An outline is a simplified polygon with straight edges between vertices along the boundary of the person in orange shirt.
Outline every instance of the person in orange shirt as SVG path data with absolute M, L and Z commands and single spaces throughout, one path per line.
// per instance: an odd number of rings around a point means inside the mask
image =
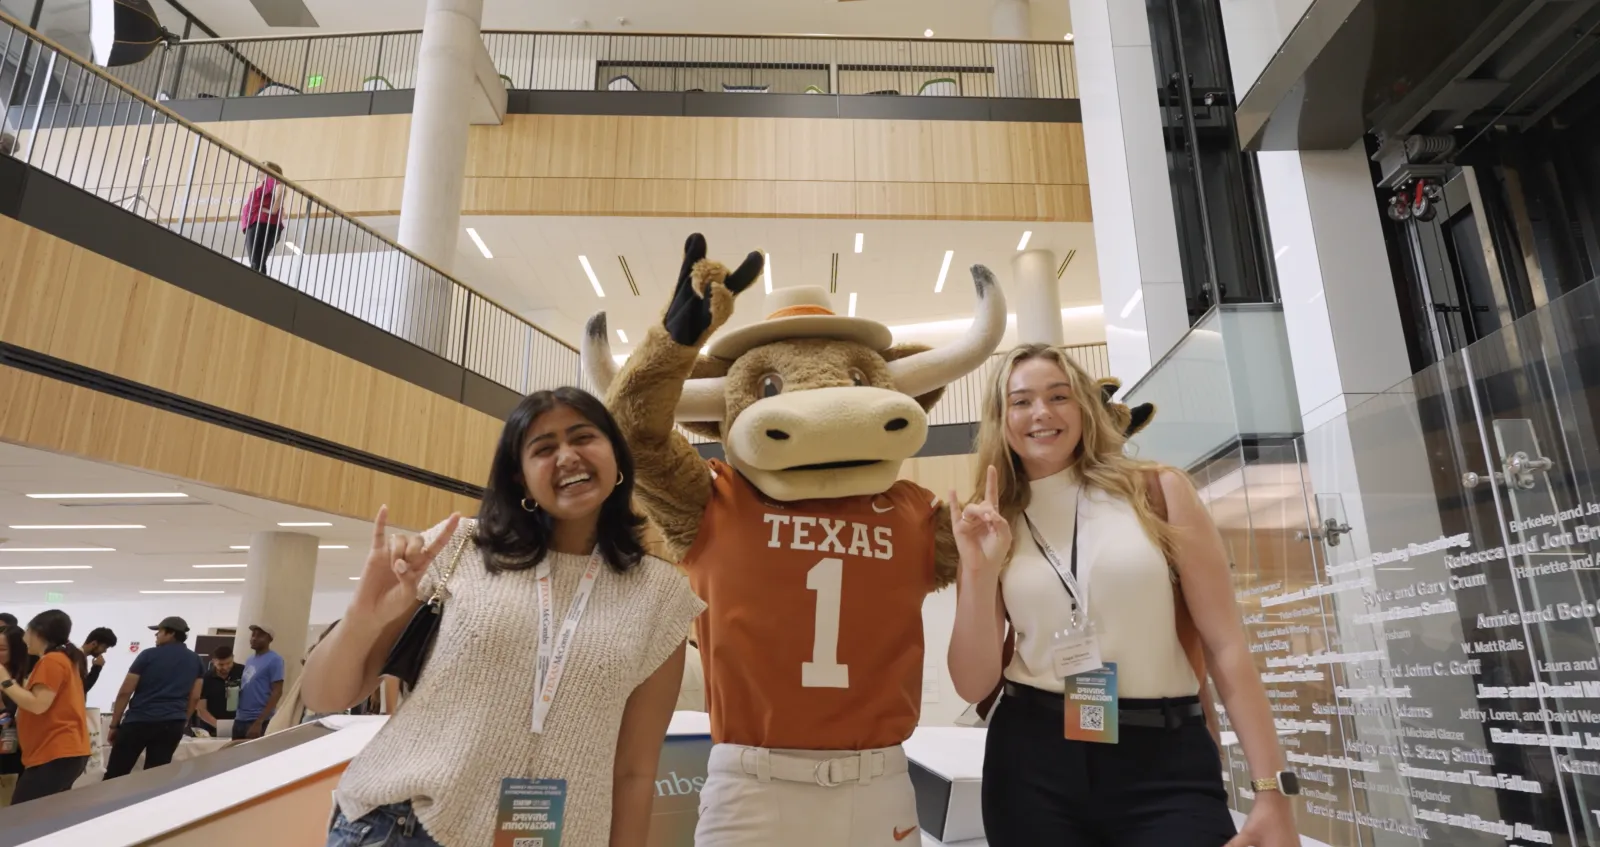
M 90 753 L 84 690 L 78 670 L 83 660 L 81 652 L 70 642 L 71 618 L 61 610 L 47 610 L 31 619 L 23 636 L 30 654 L 39 658 L 25 683 L 17 681 L 0 665 L 0 689 L 18 705 L 18 734 L 25 768 L 12 796 L 12 805 L 69 790 L 86 769 Z

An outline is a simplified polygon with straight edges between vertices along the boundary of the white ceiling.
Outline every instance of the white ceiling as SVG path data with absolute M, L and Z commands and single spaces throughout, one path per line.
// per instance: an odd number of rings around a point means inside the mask
M 702 219 L 508 216 L 464 216 L 453 273 L 457 278 L 569 343 L 578 343 L 585 321 L 597 311 L 606 310 L 612 330 L 622 329 L 632 341 L 658 321 L 675 285 L 685 238 L 694 231 L 706 234 L 712 258 L 735 267 L 751 249 L 763 249 L 771 256 L 773 285 L 829 285 L 833 252 L 839 254 L 838 290 L 833 299 L 836 312 L 847 313 L 850 292 L 858 293 L 857 314 L 895 326 L 971 317 L 974 301 L 969 267 L 976 262 L 990 266 L 1006 291 L 1013 289 L 1011 263 L 1023 231 L 1033 231 L 1028 248 L 1053 250 L 1058 267 L 1070 249 L 1077 251 L 1059 282 L 1063 307 L 1098 305 L 1100 300 L 1092 224 L 1074 223 L 731 218 Z M 761 318 L 761 288 L 746 293 L 731 326 Z M 586 254 L 607 296 L 598 297 L 577 259 Z M 934 292 L 945 250 L 955 250 L 943 293 Z M 474 227 L 495 257 L 486 260 L 466 234 L 465 227 Z M 378 230 L 392 236 L 398 228 L 397 217 L 366 219 Z M 617 256 L 624 256 L 641 293 L 632 295 Z M 618 354 L 632 350 L 613 333 L 612 344 Z M 854 253 L 855 233 L 864 235 L 863 253 Z
M 242 578 L 247 569 L 196 569 L 192 565 L 247 563 L 248 551 L 229 549 L 234 545 L 248 545 L 253 532 L 280 530 L 277 522 L 330 522 L 332 527 L 281 530 L 317 535 L 321 544 L 349 546 L 347 550 L 318 550 L 317 590 L 342 591 L 353 587 L 349 577 L 359 575 L 371 537 L 370 524 L 116 466 L 0 443 L 0 568 L 37 565 L 89 565 L 89 570 L 0 570 L 0 611 L 9 605 L 42 603 L 50 591 L 63 593 L 65 601 L 150 599 L 162 595 L 140 595 L 140 590 L 220 590 L 238 596 L 242 583 L 166 583 L 171 578 Z M 110 492 L 184 492 L 186 499 L 135 501 L 62 501 L 29 499 L 29 493 L 106 493 Z M 16 530 L 11 525 L 78 525 L 143 524 L 143 530 Z M 12 548 L 111 547 L 115 552 L 53 553 L 6 552 Z M 18 585 L 18 580 L 72 580 L 70 584 Z
M 483 27 L 489 29 L 575 30 L 692 33 L 813 34 L 920 36 L 929 28 L 942 37 L 981 38 L 989 36 L 992 0 L 771 0 L 762 3 L 745 0 L 563 0 L 484 0 Z M 269 27 L 251 0 L 182 0 L 191 12 L 226 37 L 315 31 L 330 32 L 421 28 L 427 0 L 300 0 L 321 26 L 315 30 Z M 1030 6 L 1034 38 L 1057 40 L 1070 30 L 1068 4 L 1063 0 L 1037 0 Z M 263 3 L 291 3 L 297 0 L 257 0 Z M 152 0 L 155 6 L 166 6 L 165 0 Z

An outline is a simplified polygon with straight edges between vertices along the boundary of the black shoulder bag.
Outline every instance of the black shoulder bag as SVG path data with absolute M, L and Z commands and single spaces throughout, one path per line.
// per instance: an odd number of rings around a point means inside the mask
M 452 538 L 449 564 L 439 578 L 428 601 L 415 612 L 391 650 L 380 672 L 380 676 L 391 676 L 399 680 L 403 691 L 409 691 L 415 687 L 425 664 L 433 649 L 441 623 L 445 589 L 458 565 L 471 533 L 464 522 Z

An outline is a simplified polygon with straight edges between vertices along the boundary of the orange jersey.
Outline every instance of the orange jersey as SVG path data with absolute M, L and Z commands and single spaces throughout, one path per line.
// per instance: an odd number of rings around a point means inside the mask
M 855 750 L 893 746 L 908 738 L 919 720 L 924 654 L 921 604 L 935 586 L 935 496 L 924 488 L 902 480 L 881 495 L 784 503 L 770 501 L 726 463 L 711 460 L 712 492 L 694 543 L 682 563 L 696 592 L 710 606 L 696 624 L 714 741 L 780 749 Z

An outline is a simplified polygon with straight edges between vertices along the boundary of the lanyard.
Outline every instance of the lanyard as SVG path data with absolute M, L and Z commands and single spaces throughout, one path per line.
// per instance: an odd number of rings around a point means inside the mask
M 1071 605 L 1071 628 L 1077 630 L 1083 625 L 1086 615 L 1086 595 L 1077 578 L 1078 564 L 1078 533 L 1082 494 L 1081 489 L 1074 510 L 1074 518 L 1070 557 L 1070 568 L 1065 566 L 1054 549 L 1039 531 L 1025 511 L 1023 516 L 1034 541 L 1052 567 L 1069 596 Z
M 534 704 L 532 715 L 532 731 L 537 734 L 542 733 L 545 721 L 562 677 L 576 630 L 583 615 L 600 569 L 602 558 L 597 552 L 591 559 L 573 597 L 566 617 L 557 636 L 552 639 L 553 617 L 553 592 L 549 565 L 546 561 L 536 567 L 539 604 L 539 639 L 536 680 L 540 690 Z

